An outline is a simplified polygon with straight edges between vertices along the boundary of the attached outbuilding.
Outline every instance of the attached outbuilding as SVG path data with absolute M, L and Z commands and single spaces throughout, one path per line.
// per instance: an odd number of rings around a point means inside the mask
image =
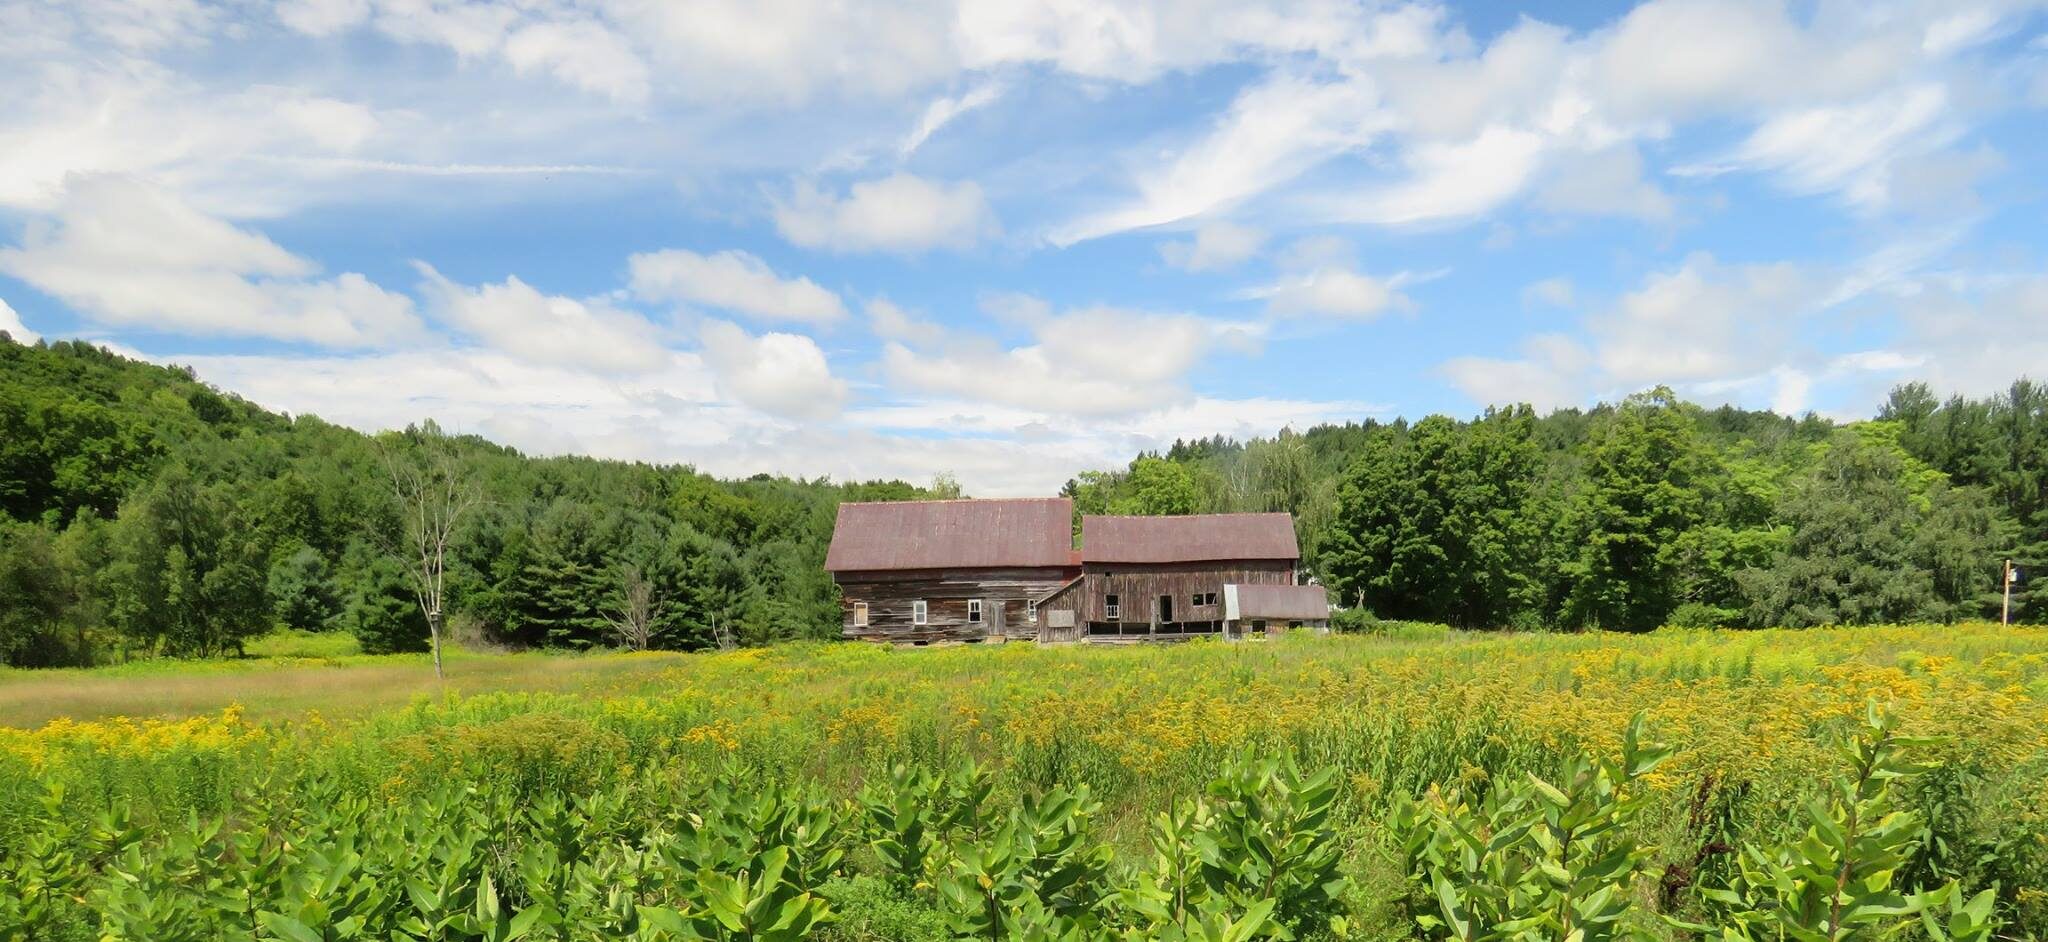
M 1081 571 L 1049 593 L 1037 605 L 1045 624 L 1038 637 L 1046 641 L 1124 641 L 1173 640 L 1204 636 L 1243 637 L 1279 628 L 1328 626 L 1327 599 L 1320 587 L 1297 585 L 1300 554 L 1291 516 L 1285 512 L 1171 516 L 1084 516 L 1082 523 Z
M 1080 557 L 1072 548 L 1072 502 L 1064 498 L 848 503 L 840 505 L 825 566 L 841 589 L 844 638 L 916 644 L 1039 637 L 1042 626 L 1038 600 L 1080 574 Z

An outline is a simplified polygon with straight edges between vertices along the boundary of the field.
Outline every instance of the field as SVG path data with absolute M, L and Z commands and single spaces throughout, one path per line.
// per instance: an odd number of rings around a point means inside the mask
M 1891 931 L 2041 939 L 2048 925 L 2048 633 L 1980 625 L 1753 632 L 1291 638 L 1271 642 L 1115 649 L 1013 645 L 924 650 L 809 644 L 707 655 L 465 656 L 450 662 L 450 692 L 438 694 L 419 658 L 351 656 L 1 676 L 0 783 L 0 939 L 1019 938 L 1562 938 L 1559 918 L 1587 938 L 1697 938 L 1700 924 L 1761 938 L 1796 938 L 1764 875 L 1791 853 L 1836 853 L 1861 892 L 1879 872 L 1903 902 L 1943 914 L 1929 924 L 1872 910 L 1833 939 Z M 1860 735 L 1893 741 L 1862 783 L 1838 744 Z M 1858 810 L 1906 815 L 1839 834 L 1819 820 Z M 1528 785 L 1531 773 L 1556 786 L 1562 805 Z M 1461 864 L 1457 828 L 1481 834 Z M 1521 852 L 1563 868 L 1512 868 Z M 1838 779 L 1850 792 L 1809 809 Z M 1987 889 L 1980 920 L 1963 905 Z M 1840 840 L 1797 845 L 1806 830 Z M 1573 761 L 1629 755 L 1602 768 Z M 1875 703 L 1889 726 L 1866 728 Z

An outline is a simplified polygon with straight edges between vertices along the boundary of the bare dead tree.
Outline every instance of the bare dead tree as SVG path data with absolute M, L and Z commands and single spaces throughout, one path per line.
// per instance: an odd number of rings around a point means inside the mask
M 737 648 L 737 640 L 729 626 L 722 623 L 715 612 L 711 617 L 711 626 L 717 648 L 721 651 L 730 651 Z
M 652 583 L 637 566 L 627 565 L 620 570 L 620 593 L 613 610 L 603 612 L 604 616 L 623 645 L 634 651 L 643 651 L 650 648 L 655 605 Z
M 423 431 L 421 445 L 410 454 L 391 447 L 381 447 L 400 521 L 400 535 L 393 552 L 405 563 L 422 611 L 428 621 L 436 679 L 442 679 L 442 628 L 446 556 L 462 517 L 481 503 L 481 491 L 442 434 L 430 422 Z

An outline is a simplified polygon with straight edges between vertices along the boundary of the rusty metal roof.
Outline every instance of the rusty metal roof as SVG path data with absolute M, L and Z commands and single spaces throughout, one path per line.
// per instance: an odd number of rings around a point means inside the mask
M 834 572 L 909 569 L 1028 567 L 1071 568 L 1071 501 L 1063 498 L 841 503 L 824 569 Z
M 1244 584 L 1236 587 L 1239 618 L 1314 620 L 1328 619 L 1330 615 L 1325 587 L 1317 585 L 1262 585 Z
M 1300 555 L 1291 515 L 1284 512 L 1171 516 L 1083 516 L 1082 554 L 1087 563 L 1161 563 L 1232 560 L 1298 559 Z

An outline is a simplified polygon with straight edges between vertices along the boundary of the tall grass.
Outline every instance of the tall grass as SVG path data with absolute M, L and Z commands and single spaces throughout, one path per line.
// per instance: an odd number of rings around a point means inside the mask
M 0 729 L 0 853 L 17 853 L 55 818 L 86 819 L 118 805 L 142 823 L 232 812 L 251 793 L 315 779 L 376 802 L 405 803 L 427 788 L 476 781 L 530 799 L 629 787 L 653 769 L 685 779 L 800 783 L 849 798 L 879 770 L 897 762 L 938 769 L 969 757 L 993 769 L 997 801 L 1083 784 L 1104 806 L 1097 819 L 1112 845 L 1136 853 L 1149 817 L 1201 789 L 1231 757 L 1250 751 L 1338 770 L 1337 812 L 1364 908 L 1404 890 L 1374 875 L 1381 819 L 1402 798 L 1552 773 L 1568 755 L 1614 753 L 1633 714 L 1679 751 L 1643 780 L 1652 796 L 1632 825 L 1668 864 L 1693 858 L 1703 814 L 1754 837 L 1782 836 L 1837 761 L 1827 744 L 1855 729 L 1869 701 L 1885 702 L 1903 734 L 1934 739 L 1929 755 L 1948 771 L 1919 796 L 1946 848 L 2004 886 L 2003 904 L 2035 934 L 2048 933 L 2048 757 L 2048 634 L 1981 625 L 1758 632 L 1681 631 L 1642 635 L 1448 635 L 1438 638 L 1293 637 L 1260 643 L 1194 643 L 1170 647 L 994 646 L 911 651 L 856 645 L 806 645 L 689 656 L 557 659 L 533 656 L 476 659 L 517 690 L 426 696 L 343 720 L 333 708 L 285 714 L 280 703 L 347 702 L 354 682 L 387 698 L 389 661 L 248 674 L 295 687 L 260 721 L 233 707 L 193 719 L 58 721 L 33 731 Z M 161 683 L 170 703 L 198 705 L 222 677 L 202 672 L 190 677 L 72 678 L 77 683 Z

